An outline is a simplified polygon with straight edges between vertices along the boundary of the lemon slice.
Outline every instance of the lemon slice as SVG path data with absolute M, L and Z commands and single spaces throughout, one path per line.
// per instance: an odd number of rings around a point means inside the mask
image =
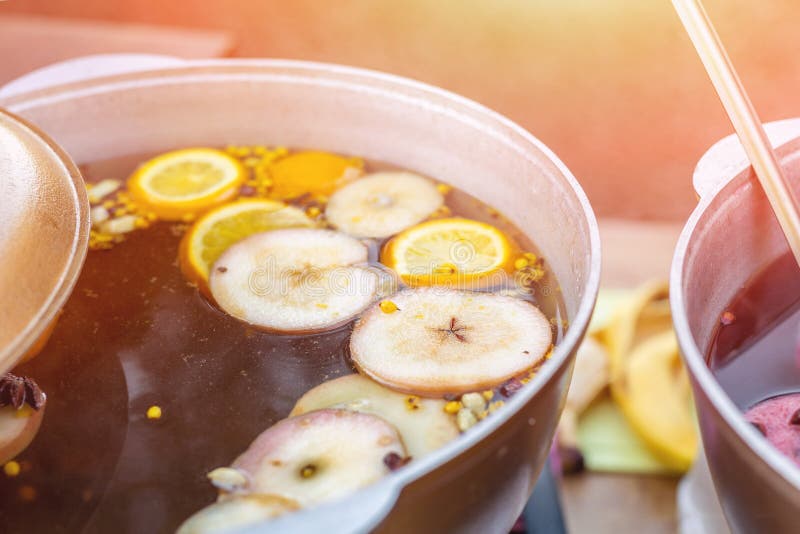
M 180 253 L 182 267 L 186 275 L 193 281 L 199 283 L 207 282 L 211 266 L 231 245 L 253 234 L 276 229 L 314 226 L 313 221 L 301 210 L 277 201 L 265 199 L 247 199 L 227 204 L 207 213 L 194 224 L 183 240 Z
M 510 268 L 515 248 L 511 242 L 499 229 L 481 222 L 460 218 L 448 218 L 429 221 L 410 228 L 395 236 L 382 251 L 381 262 L 394 269 L 406 284 L 413 285 L 457 285 L 461 287 L 484 282 L 490 277 Z
M 163 219 L 170 220 L 179 220 L 189 215 L 200 213 L 233 197 L 246 176 L 245 169 L 239 161 L 221 151 L 208 148 L 192 148 L 165 153 L 146 162 L 129 178 L 128 187 L 134 199 Z
M 316 151 L 308 151 L 294 154 L 278 160 L 269 166 L 268 170 L 272 183 L 269 196 L 276 199 L 290 199 L 309 193 L 315 196 L 329 196 L 350 177 L 356 177 L 358 173 L 348 173 L 348 169 L 359 170 L 363 168 L 363 162 L 355 158 L 348 158 L 329 153 Z

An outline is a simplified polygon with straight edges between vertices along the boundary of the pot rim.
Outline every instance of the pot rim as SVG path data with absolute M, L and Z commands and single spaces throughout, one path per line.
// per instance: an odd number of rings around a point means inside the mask
M 97 77 L 12 95 L 3 103 L 18 113 L 38 105 L 57 102 L 104 92 L 168 83 L 193 83 L 215 79 L 224 80 L 258 77 L 262 79 L 292 79 L 302 82 L 320 85 L 333 83 L 361 91 L 375 91 L 415 102 L 424 108 L 453 116 L 468 112 L 473 116 L 464 116 L 463 121 L 479 122 L 486 135 L 507 137 L 508 143 L 524 150 L 528 149 L 509 137 L 515 136 L 529 147 L 535 148 L 557 169 L 578 201 L 580 212 L 587 224 L 589 248 L 583 253 L 589 256 L 589 270 L 583 282 L 584 294 L 564 338 L 555 348 L 549 364 L 542 367 L 533 380 L 505 403 L 504 409 L 496 412 L 483 424 L 477 425 L 466 434 L 387 477 L 398 491 L 403 486 L 438 468 L 475 445 L 515 416 L 569 361 L 570 354 L 579 346 L 589 322 L 599 289 L 601 257 L 598 225 L 587 196 L 570 170 L 543 142 L 509 119 L 473 101 L 446 90 L 404 77 L 366 69 L 325 63 L 280 59 L 220 59 L 216 60 L 191 60 L 161 68 Z M 403 89 L 413 90 L 416 95 L 401 94 Z M 440 102 L 450 103 L 450 108 L 443 107 Z
M 748 161 L 745 170 L 719 181 L 707 191 L 703 191 L 700 199 L 681 232 L 676 246 L 670 271 L 670 305 L 673 312 L 673 322 L 683 359 L 699 387 L 706 395 L 713 406 L 742 441 L 771 469 L 787 483 L 800 491 L 800 469 L 762 437 L 756 429 L 746 421 L 743 415 L 717 381 L 710 369 L 692 334 L 687 315 L 682 283 L 686 258 L 689 245 L 695 237 L 695 231 L 701 219 L 716 199 L 743 185 L 748 177 L 747 170 L 751 168 Z

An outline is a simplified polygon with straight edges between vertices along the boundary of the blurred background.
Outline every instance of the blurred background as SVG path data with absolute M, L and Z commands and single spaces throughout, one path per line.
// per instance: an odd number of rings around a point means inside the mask
M 32 69 L 69 56 L 112 51 L 171 53 L 190 57 L 214 55 L 293 58 L 341 63 L 386 71 L 428 82 L 470 97 L 512 118 L 552 147 L 579 178 L 599 216 L 669 221 L 685 219 L 695 202 L 689 179 L 695 162 L 712 142 L 732 131 L 668 0 L 404 0 L 277 1 L 273 0 L 128 0 L 120 3 L 103 0 L 8 0 L 0 4 L 0 83 Z M 794 22 L 800 14 L 798 0 L 707 0 L 706 4 L 765 121 L 800 115 L 796 94 L 800 88 L 800 39 Z

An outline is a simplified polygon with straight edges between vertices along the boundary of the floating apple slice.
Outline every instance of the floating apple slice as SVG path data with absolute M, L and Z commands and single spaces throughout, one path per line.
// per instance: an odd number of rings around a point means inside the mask
M 184 522 L 177 530 L 177 534 L 213 534 L 227 532 L 259 523 L 299 509 L 299 505 L 294 501 L 276 495 L 254 494 L 249 494 L 224 499 L 205 508 L 196 513 Z
M 44 413 L 44 409 L 34 410 L 25 407 L 20 410 L 7 406 L 0 409 L 0 465 L 18 456 L 32 441 L 39 429 Z
M 389 472 L 387 458 L 406 458 L 406 451 L 396 430 L 384 420 L 372 415 L 339 409 L 325 409 L 282 420 L 258 436 L 245 453 L 234 462 L 233 467 L 247 474 L 250 480 L 248 490 L 255 493 L 275 494 L 295 500 L 303 507 L 340 497 L 376 481 Z
M 426 219 L 444 203 L 443 196 L 431 181 L 416 174 L 405 172 L 382 172 L 370 175 L 349 184 L 335 192 L 330 198 L 326 208 L 326 216 L 329 222 L 342 231 L 358 237 L 386 238 Z
M 361 375 L 353 374 L 334 379 L 323 383 L 309 391 L 298 400 L 289 416 L 295 416 L 325 408 L 342 408 L 376 415 L 384 419 L 397 429 L 410 456 L 416 460 L 438 448 L 460 435 L 454 416 L 445 412 L 445 401 L 437 399 L 424 399 L 391 390 Z
M 269 330 L 288 332 L 311 332 L 329 329 L 346 323 L 371 303 L 377 290 L 379 276 L 375 272 L 361 265 L 367 261 L 367 247 L 359 241 L 344 234 L 329 230 L 297 228 L 277 230 L 256 234 L 233 245 L 219 258 L 211 269 L 210 286 L 212 296 L 222 309 L 233 316 Z
M 35 382 L 29 378 L 8 373 L 0 378 L 0 465 L 14 458 L 28 446 L 38 431 L 45 411 L 46 397 Z
M 353 331 L 350 344 L 352 358 L 357 367 L 370 377 L 392 388 L 420 395 L 438 396 L 447 393 L 464 393 L 494 387 L 532 367 L 544 357 L 552 342 L 552 331 L 548 319 L 531 303 L 511 297 L 484 293 L 475 293 L 439 288 L 423 288 L 402 291 L 391 298 L 392 307 L 377 305 L 365 312 Z

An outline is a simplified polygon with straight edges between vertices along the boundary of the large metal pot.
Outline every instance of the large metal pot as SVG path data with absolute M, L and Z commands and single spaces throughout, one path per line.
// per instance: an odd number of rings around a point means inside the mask
M 596 223 L 585 195 L 568 169 L 538 140 L 508 120 L 472 102 L 433 87 L 392 76 L 345 67 L 289 61 L 237 60 L 191 62 L 145 59 L 134 72 L 97 75 L 109 65 L 118 67 L 122 60 L 101 58 L 46 70 L 8 86 L 0 95 L 0 104 L 47 131 L 79 164 L 95 159 L 165 150 L 173 147 L 235 143 L 273 143 L 351 153 L 404 166 L 453 183 L 502 211 L 540 247 L 561 285 L 550 290 L 561 291 L 570 327 L 552 358 L 532 382 L 486 422 L 454 442 L 343 501 L 281 518 L 269 524 L 282 532 L 357 532 L 376 529 L 381 532 L 507 532 L 524 506 L 547 455 L 569 383 L 574 354 L 590 318 L 599 283 L 599 241 Z
M 761 269 L 788 251 L 788 246 L 738 140 L 732 135 L 715 144 L 703 157 L 695 170 L 694 181 L 700 200 L 684 229 L 678 243 L 671 271 L 671 302 L 675 326 L 683 355 L 691 374 L 704 449 L 721 505 L 732 530 L 736 532 L 796 532 L 800 505 L 800 469 L 766 442 L 745 419 L 710 371 L 705 357 L 720 314 L 745 283 Z M 800 185 L 800 118 L 768 124 L 767 131 L 786 173 L 797 190 Z

